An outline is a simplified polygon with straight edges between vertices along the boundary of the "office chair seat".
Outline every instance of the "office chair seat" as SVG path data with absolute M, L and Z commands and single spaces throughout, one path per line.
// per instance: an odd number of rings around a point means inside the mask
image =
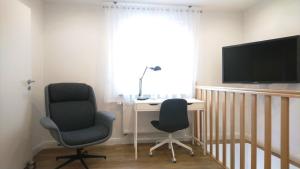
M 182 129 L 181 127 L 176 126 L 176 124 L 175 124 L 172 126 L 168 128 L 162 127 L 160 126 L 160 122 L 155 120 L 156 121 L 151 121 L 152 126 L 159 130 L 170 133 L 172 133 Z
M 105 138 L 109 135 L 109 128 L 104 125 L 97 125 L 88 128 L 77 130 L 65 132 L 62 132 L 62 137 L 65 143 L 72 146 L 86 144 L 98 141 L 99 140 L 101 140 Z
M 151 121 L 152 126 L 159 130 L 161 130 L 159 126 L 159 121 L 158 121 L 154 120 L 156 121 Z

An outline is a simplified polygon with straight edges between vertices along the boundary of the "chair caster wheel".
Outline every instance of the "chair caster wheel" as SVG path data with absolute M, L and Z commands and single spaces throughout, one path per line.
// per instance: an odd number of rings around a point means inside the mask
M 153 155 L 153 153 L 151 152 L 149 152 L 149 156 L 152 157 Z
M 176 163 L 176 159 L 174 159 L 176 158 L 172 159 L 172 163 Z
M 190 155 L 193 156 L 194 156 L 194 152 L 190 152 Z

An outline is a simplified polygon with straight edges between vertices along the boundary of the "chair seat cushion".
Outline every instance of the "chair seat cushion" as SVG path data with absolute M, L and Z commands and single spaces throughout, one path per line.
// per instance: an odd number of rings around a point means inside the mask
M 154 127 L 159 130 L 171 133 L 175 131 L 171 130 L 168 130 L 160 127 L 159 121 L 151 121 L 151 123 L 153 126 Z
M 62 138 L 65 143 L 71 146 L 73 146 L 91 143 L 101 140 L 105 138 L 109 135 L 109 130 L 106 126 L 102 125 L 97 125 L 88 128 L 77 130 L 65 132 L 62 132 Z
M 171 133 L 184 129 L 184 128 L 179 127 L 175 125 L 173 126 L 166 127 L 162 127 L 159 122 L 160 121 L 151 121 L 151 123 L 153 126 L 154 127 L 159 130 L 162 131 L 166 132 Z

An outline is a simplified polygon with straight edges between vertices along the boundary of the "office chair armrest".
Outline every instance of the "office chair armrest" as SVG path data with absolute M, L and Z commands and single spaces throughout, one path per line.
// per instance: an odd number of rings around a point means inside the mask
M 102 124 L 100 123 L 107 125 L 108 127 L 112 127 L 112 124 L 115 119 L 115 114 L 111 112 L 105 112 L 101 111 L 96 113 L 95 123 L 98 124 Z
M 48 117 L 45 117 L 41 118 L 40 122 L 43 127 L 49 130 L 53 130 L 59 132 L 59 130 L 56 124 Z
M 44 128 L 49 130 L 50 133 L 55 139 L 57 141 L 60 143 L 64 143 L 63 142 L 60 132 L 61 133 L 59 129 L 55 123 L 56 122 L 54 122 L 48 117 L 43 117 L 42 119 L 41 117 L 40 123 Z

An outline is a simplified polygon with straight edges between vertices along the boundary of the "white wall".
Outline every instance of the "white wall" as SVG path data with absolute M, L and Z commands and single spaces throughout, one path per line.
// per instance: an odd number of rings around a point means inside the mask
M 266 0 L 268 1 L 263 1 L 245 11 L 244 14 L 244 40 L 247 42 L 268 39 L 289 36 L 296 35 L 300 35 L 300 24 L 299 20 L 300 14 L 300 2 L 297 0 Z
M 296 35 L 300 35 L 300 0 L 266 0 L 268 1 L 263 1 L 245 11 L 244 14 L 244 32 L 244 42 L 249 42 L 282 37 Z M 300 99 L 292 99 L 291 101 L 290 108 L 291 112 L 290 117 L 290 149 L 292 158 L 296 158 L 300 161 L 300 150 L 299 145 L 300 139 L 299 132 L 300 126 L 299 122 L 300 116 L 299 112 L 300 108 Z M 280 152 L 280 106 L 280 98 L 273 98 L 274 102 L 272 106 L 273 115 L 272 122 L 272 144 L 275 151 Z M 259 104 L 261 105 L 258 114 L 258 128 L 259 142 L 263 143 L 264 130 L 263 123 L 264 116 L 263 107 L 263 100 L 261 99 Z M 254 86 L 261 88 L 267 88 L 299 90 L 300 86 L 299 84 L 274 84 L 270 85 L 260 85 Z
M 198 72 L 197 81 L 202 85 L 216 85 L 222 83 L 222 72 L 221 68 L 222 62 L 222 47 L 228 45 L 236 44 L 241 42 L 243 37 L 242 30 L 242 16 L 240 12 L 234 11 L 220 11 L 222 10 L 213 11 L 204 9 L 201 20 L 202 29 L 201 31 L 202 35 L 201 40 L 202 40 L 201 49 L 201 54 L 199 60 Z
M 81 3 L 49 2 L 45 4 L 45 30 L 44 34 L 45 46 L 45 84 L 60 82 L 82 82 L 90 85 L 95 89 L 98 109 L 114 112 L 116 115 L 116 120 L 114 123 L 114 127 L 111 142 L 115 140 L 124 139 L 122 133 L 122 125 L 121 106 L 114 104 L 105 104 L 103 101 L 103 92 L 102 83 L 105 83 L 104 76 L 105 57 L 101 58 L 103 55 L 104 41 L 103 18 L 104 14 L 101 5 Z M 54 143 L 52 137 L 48 135 L 46 130 L 43 130 L 43 135 L 46 135 L 46 139 L 44 139 L 44 143 Z M 119 142 L 125 142 L 123 140 Z

